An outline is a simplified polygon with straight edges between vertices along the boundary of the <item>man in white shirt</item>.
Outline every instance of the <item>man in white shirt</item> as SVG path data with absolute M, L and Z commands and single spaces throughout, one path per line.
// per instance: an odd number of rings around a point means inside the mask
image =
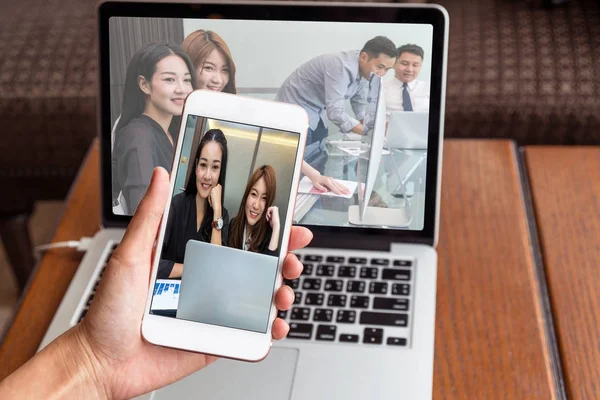
M 420 46 L 412 44 L 407 44 L 398 48 L 398 57 L 394 66 L 395 74 L 394 78 L 384 82 L 384 91 L 388 118 L 391 112 L 400 111 L 404 111 L 429 112 L 430 88 L 428 83 L 417 79 L 419 75 L 424 57 L 424 51 Z

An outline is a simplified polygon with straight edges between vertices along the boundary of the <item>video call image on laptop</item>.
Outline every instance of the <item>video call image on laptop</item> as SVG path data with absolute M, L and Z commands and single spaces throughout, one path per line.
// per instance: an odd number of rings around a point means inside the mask
M 289 196 L 300 135 L 296 133 L 190 115 L 185 124 L 185 131 L 165 233 L 160 258 L 151 313 L 258 332 L 266 332 L 269 313 L 276 276 L 284 221 L 288 212 Z
M 341 227 L 375 227 L 393 229 L 423 230 L 424 219 L 433 27 L 427 24 L 409 24 L 158 18 L 112 17 L 109 22 L 113 214 L 132 215 L 146 190 L 154 167 L 161 166 L 170 172 L 185 98 L 194 89 L 206 89 L 296 104 L 304 108 L 309 116 L 309 127 L 301 179 L 293 217 L 293 224 Z M 222 200 L 232 219 L 236 215 L 247 180 L 242 183 L 228 184 Z M 254 135 L 236 126 L 230 133 L 225 121 L 207 121 L 204 126 L 218 125 L 228 139 L 235 136 L 236 152 L 253 151 L 252 147 L 242 149 L 245 138 Z M 194 147 L 187 147 L 190 157 L 178 160 L 180 171 L 190 171 Z M 382 221 L 380 210 L 403 210 L 405 216 L 396 220 L 393 212 Z M 258 159 L 249 159 L 245 173 L 262 165 Z M 176 190 L 184 190 L 186 178 L 178 173 Z M 229 161 L 227 176 L 240 166 Z M 338 194 L 331 190 L 331 181 L 336 181 Z M 352 206 L 361 208 L 353 218 Z M 282 171 L 281 179 L 289 178 Z

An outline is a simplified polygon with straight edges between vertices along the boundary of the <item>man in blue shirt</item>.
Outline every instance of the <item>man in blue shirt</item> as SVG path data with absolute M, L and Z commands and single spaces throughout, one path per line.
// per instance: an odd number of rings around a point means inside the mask
M 323 154 L 324 140 L 328 135 L 327 120 L 331 121 L 344 133 L 363 133 L 363 122 L 367 99 L 368 83 L 371 73 L 383 76 L 394 66 L 397 55 L 396 46 L 391 40 L 383 36 L 377 36 L 367 42 L 360 51 L 355 50 L 317 56 L 301 65 L 286 79 L 276 95 L 275 100 L 300 105 L 307 111 L 309 118 L 309 126 L 305 156 L 302 172 L 310 178 L 316 188 L 320 190 L 330 190 L 338 194 L 345 193 L 345 188 L 334 180 L 321 175 L 327 157 Z M 354 116 L 349 115 L 345 108 L 346 99 L 350 101 Z M 308 164 L 315 164 L 316 169 Z

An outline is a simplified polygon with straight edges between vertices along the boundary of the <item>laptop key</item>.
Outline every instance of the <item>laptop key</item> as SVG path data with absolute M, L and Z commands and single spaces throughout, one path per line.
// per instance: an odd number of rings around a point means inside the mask
M 307 293 L 305 300 L 305 305 L 315 305 L 319 306 L 323 304 L 324 300 L 324 294 L 322 293 Z
M 387 342 L 388 345 L 405 346 L 407 345 L 407 340 L 406 338 L 392 337 L 388 337 Z
M 371 282 L 369 286 L 369 293 L 374 294 L 386 294 L 388 286 L 387 282 Z
M 350 306 L 354 308 L 368 308 L 369 306 L 369 300 L 370 300 L 369 296 L 360 296 L 355 295 L 351 296 Z
M 313 320 L 319 322 L 331 322 L 333 317 L 333 310 L 329 309 L 324 309 L 320 308 L 322 309 L 315 309 L 314 315 L 313 316 Z
M 359 342 L 359 336 L 355 334 L 340 334 L 339 339 L 340 342 L 344 342 L 357 343 Z
M 410 294 L 410 286 L 411 285 L 407 284 L 394 283 L 393 285 L 392 283 L 392 294 L 395 295 L 409 296 Z
M 385 280 L 398 280 L 409 281 L 411 278 L 411 272 L 410 270 L 398 269 L 384 269 L 382 272 L 382 279 Z
M 312 335 L 313 328 L 313 324 L 307 323 L 290 323 L 290 329 L 287 336 L 288 338 L 301 339 L 307 339 L 307 340 L 311 339 Z
M 383 329 L 371 328 L 365 328 L 363 338 L 363 343 L 372 344 L 382 344 L 383 340 Z
M 360 277 L 363 278 L 377 279 L 378 275 L 378 269 L 374 267 L 362 267 L 360 271 Z
M 412 265 L 412 261 L 408 260 L 394 260 L 393 264 L 394 266 L 403 267 L 411 267 Z
M 334 272 L 335 268 L 334 265 L 328 264 L 321 264 L 317 266 L 316 276 L 325 276 L 330 277 L 334 276 Z
M 324 290 L 327 291 L 333 291 L 338 292 L 342 291 L 343 287 L 343 280 L 327 279 L 325 282 Z
M 336 322 L 341 323 L 355 323 L 356 321 L 356 312 L 352 310 L 338 310 L 336 321 Z
M 305 255 L 304 258 L 305 261 L 310 262 L 322 262 L 323 258 L 322 256 L 318 255 Z
M 348 281 L 347 284 L 346 291 L 350 293 L 364 293 L 366 285 L 364 281 Z
M 279 310 L 278 313 L 278 317 L 282 319 L 285 319 L 287 315 L 288 310 Z
M 389 326 L 404 327 L 408 326 L 408 315 L 404 313 L 390 313 L 378 312 L 362 311 L 360 317 L 360 324 L 367 325 Z
M 371 265 L 382 266 L 387 266 L 389 265 L 389 261 L 388 259 L 378 258 L 374 258 L 372 259 L 371 260 Z
M 301 275 L 308 276 L 312 275 L 313 271 L 313 264 L 304 263 L 303 265 L 304 267 L 302 272 Z
M 310 308 L 302 307 L 295 307 L 292 309 L 291 316 L 291 320 L 308 320 L 310 317 L 310 313 L 311 309 Z
M 297 277 L 296 279 L 291 280 L 285 279 L 283 283 L 289 286 L 293 289 L 298 289 L 300 280 Z
M 336 337 L 336 326 L 332 325 L 320 325 L 317 327 L 316 340 L 334 341 Z
M 366 258 L 358 257 L 351 257 L 348 259 L 348 263 L 353 264 L 365 264 L 367 263 L 367 259 Z
M 326 258 L 326 262 L 331 263 L 338 263 L 336 264 L 344 263 L 345 261 L 345 257 L 339 256 L 329 256 Z
M 356 275 L 356 267 L 352 266 L 340 266 L 338 270 L 338 277 L 349 278 L 354 278 Z
M 407 311 L 409 307 L 409 299 L 398 298 L 380 297 L 374 297 L 373 309 L 390 310 Z
M 302 300 L 303 294 L 302 292 L 294 292 L 295 294 L 295 296 L 293 304 L 301 304 Z
M 302 288 L 305 290 L 314 290 L 319 291 L 321 288 L 321 284 L 322 280 L 318 278 L 305 278 L 303 282 Z
M 347 296 L 344 294 L 339 294 L 341 295 L 335 294 L 330 294 L 328 298 L 328 306 L 335 307 L 345 307 L 346 305 Z

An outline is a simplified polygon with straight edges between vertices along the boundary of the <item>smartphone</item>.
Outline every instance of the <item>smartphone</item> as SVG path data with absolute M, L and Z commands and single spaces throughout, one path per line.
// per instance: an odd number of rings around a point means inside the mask
M 246 361 L 259 361 L 267 356 L 272 342 L 271 328 L 277 314 L 274 304 L 274 295 L 283 282 L 281 268 L 288 249 L 288 245 L 308 126 L 308 115 L 300 106 L 206 90 L 191 92 L 185 102 L 178 135 L 170 180 L 170 194 L 162 219 L 152 269 L 151 279 L 142 327 L 142 335 L 149 343 Z

